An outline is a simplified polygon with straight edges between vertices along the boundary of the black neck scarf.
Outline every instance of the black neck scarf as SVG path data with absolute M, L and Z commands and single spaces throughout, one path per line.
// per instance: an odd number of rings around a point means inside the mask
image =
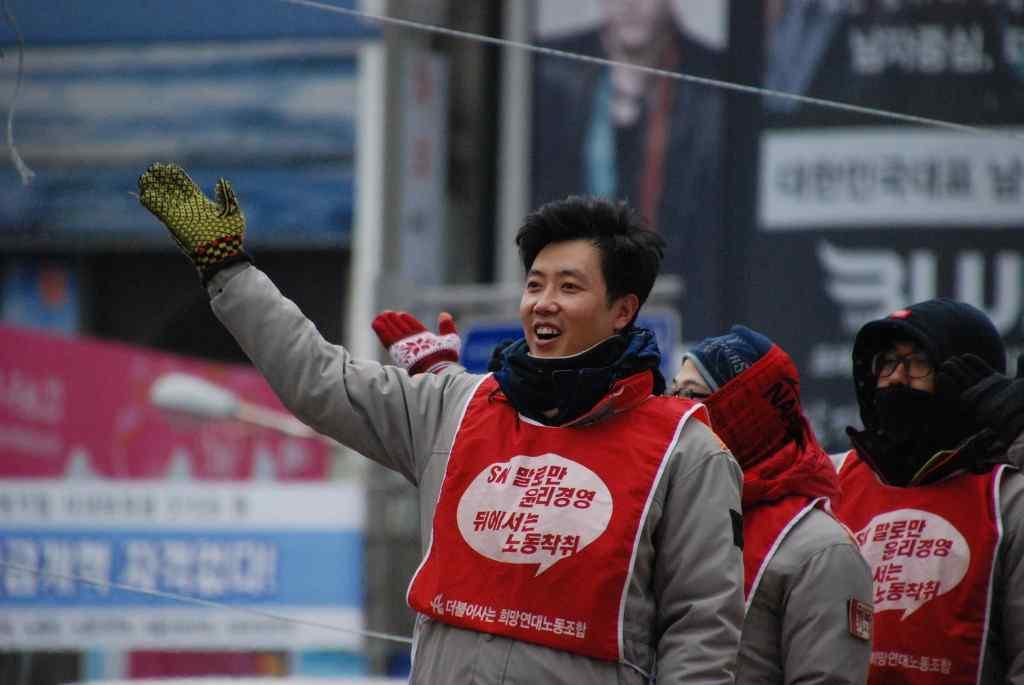
M 661 358 L 653 332 L 640 328 L 632 328 L 625 332 L 614 335 L 582 353 L 568 357 L 540 358 L 531 356 L 524 338 L 512 344 L 501 353 L 500 366 L 494 375 L 502 390 L 516 409 L 525 416 L 546 425 L 558 426 L 568 423 L 587 413 L 605 396 L 615 382 L 640 372 L 651 371 L 654 377 L 654 394 L 662 394 L 666 384 L 658 368 Z
M 877 421 L 877 427 L 862 431 L 847 429 L 848 434 L 862 456 L 888 484 L 903 487 L 919 483 L 922 469 L 941 451 L 957 449 L 964 440 L 976 432 L 975 426 L 965 420 L 956 404 L 936 394 L 899 385 L 876 390 L 874 399 Z M 928 482 L 947 473 L 958 465 L 954 460 L 948 466 L 924 479 Z

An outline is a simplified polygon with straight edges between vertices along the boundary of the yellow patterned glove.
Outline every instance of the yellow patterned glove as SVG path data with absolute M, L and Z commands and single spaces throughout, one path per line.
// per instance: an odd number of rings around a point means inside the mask
M 245 219 L 230 184 L 222 177 L 215 186 L 216 203 L 210 201 L 182 168 L 174 164 L 152 164 L 138 179 L 139 201 L 166 226 L 179 246 L 198 269 L 204 284 L 223 266 L 240 261 L 253 261 L 242 249 L 245 228 Z

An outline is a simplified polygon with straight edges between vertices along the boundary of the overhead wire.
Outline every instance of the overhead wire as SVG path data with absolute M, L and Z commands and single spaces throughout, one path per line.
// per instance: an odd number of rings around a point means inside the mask
M 501 38 L 404 19 L 374 14 L 358 10 L 346 8 L 314 0 L 277 0 L 283 3 L 311 8 L 360 18 L 364 20 L 510 48 L 603 66 L 628 69 L 655 76 L 753 95 L 773 97 L 831 109 L 926 126 L 942 128 L 968 134 L 990 137 L 1010 138 L 1019 141 L 1024 141 L 1024 134 L 975 126 L 939 119 L 908 114 L 804 95 L 689 74 L 683 71 L 674 71 L 555 49 L 530 43 Z
M 360 635 L 366 637 L 408 644 L 412 643 L 412 638 L 388 633 L 343 627 L 319 622 L 296 618 L 243 606 L 238 606 L 175 593 L 150 589 L 116 582 L 90 578 L 73 574 L 66 574 L 41 570 L 0 560 L 0 567 L 31 574 L 44 578 L 77 582 L 109 590 L 113 589 L 210 608 L 224 609 L 288 623 L 343 633 Z
M 34 171 L 24 162 L 16 146 L 14 138 L 14 120 L 17 102 L 21 88 L 24 69 L 24 41 L 14 16 L 7 4 L 7 0 L 1 0 L 0 8 L 15 34 L 18 47 L 17 62 L 17 70 L 14 89 L 8 110 L 6 124 L 6 139 L 12 161 L 19 175 L 24 186 L 28 186 L 36 175 Z

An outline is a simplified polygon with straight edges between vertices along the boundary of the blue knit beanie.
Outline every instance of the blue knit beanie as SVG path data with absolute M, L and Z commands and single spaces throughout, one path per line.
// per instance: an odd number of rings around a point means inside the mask
M 706 338 L 683 356 L 683 360 L 690 359 L 709 388 L 714 392 L 755 363 L 772 348 L 773 342 L 762 334 L 742 325 L 734 325 L 726 335 Z

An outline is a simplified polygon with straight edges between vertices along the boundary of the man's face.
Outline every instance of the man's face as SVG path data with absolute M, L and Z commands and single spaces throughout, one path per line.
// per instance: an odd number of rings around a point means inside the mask
M 624 48 L 635 50 L 646 46 L 652 42 L 658 31 L 666 26 L 665 22 L 672 20 L 667 0 L 604 0 L 603 5 L 605 20 L 610 30 L 614 33 L 616 42 Z
M 549 244 L 538 253 L 527 276 L 520 306 L 520 316 L 530 353 L 537 357 L 561 357 L 575 355 L 588 349 L 625 327 L 632 318 L 639 305 L 636 295 L 625 295 L 608 305 L 607 288 L 601 267 L 601 252 L 589 241 L 580 239 Z
M 878 389 L 899 385 L 903 385 L 931 393 L 935 391 L 935 370 L 926 353 L 917 344 L 910 342 L 896 342 L 875 357 L 872 362 L 872 370 L 875 375 Z
M 668 395 L 681 397 L 689 399 L 705 399 L 713 393 L 702 377 L 691 359 L 687 358 L 683 362 L 672 382 Z

